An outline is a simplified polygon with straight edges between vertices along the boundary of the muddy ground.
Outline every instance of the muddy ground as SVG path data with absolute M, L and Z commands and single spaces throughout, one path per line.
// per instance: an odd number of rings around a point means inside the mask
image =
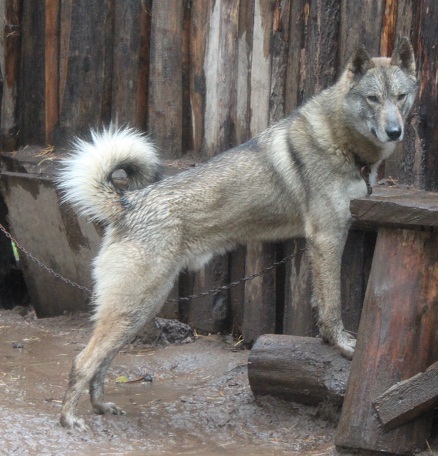
M 110 368 L 106 388 L 107 399 L 121 405 L 126 411 L 126 416 L 99 416 L 92 413 L 86 391 L 80 401 L 79 412 L 91 429 L 85 433 L 64 430 L 58 423 L 60 407 L 73 357 L 82 349 L 89 337 L 91 329 L 87 314 L 36 320 L 32 312 L 22 317 L 19 309 L 0 310 L 0 454 L 13 455 L 165 455 L 291 455 L 321 456 L 338 454 L 333 443 L 339 411 L 329 408 L 307 407 L 270 398 L 255 399 L 249 388 L 246 367 L 248 351 L 234 349 L 235 342 L 227 336 L 199 336 L 195 342 L 166 345 L 161 342 L 152 344 L 139 341 L 124 348 Z M 153 382 L 117 383 L 121 380 L 134 380 L 150 375 Z M 424 455 L 432 454 L 430 449 Z

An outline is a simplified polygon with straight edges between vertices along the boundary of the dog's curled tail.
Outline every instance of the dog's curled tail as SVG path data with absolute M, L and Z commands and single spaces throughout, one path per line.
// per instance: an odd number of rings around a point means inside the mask
M 102 222 L 109 221 L 116 222 L 124 212 L 122 201 L 124 190 L 117 188 L 113 181 L 113 172 L 122 168 L 126 174 L 128 182 L 128 190 L 143 188 L 161 178 L 161 164 L 155 146 L 146 136 L 131 128 L 118 129 L 115 125 L 101 131 L 91 131 L 91 141 L 87 142 L 80 139 L 76 140 L 71 156 L 64 161 L 58 179 L 58 187 L 63 193 L 61 201 L 69 203 L 76 207 L 80 213 L 89 217 L 93 220 Z

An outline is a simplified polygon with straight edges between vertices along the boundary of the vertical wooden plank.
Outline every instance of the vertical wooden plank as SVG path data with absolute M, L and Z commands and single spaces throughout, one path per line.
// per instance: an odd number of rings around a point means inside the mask
M 397 12 L 398 0 L 385 0 L 385 7 L 383 13 L 381 30 L 380 47 L 380 56 L 391 57 L 394 46 L 396 26 L 397 16 Z
M 310 262 L 308 255 L 304 254 L 288 262 L 285 269 L 284 302 L 283 333 L 292 335 L 311 336 L 317 334 L 315 315 L 311 302 L 311 285 Z M 303 82 L 306 72 L 306 44 L 308 40 L 309 20 L 310 9 L 309 2 L 302 0 L 291 2 L 290 16 L 288 60 L 286 78 L 285 111 L 289 114 L 302 102 L 303 92 Z M 291 255 L 305 247 L 305 239 L 295 239 L 284 243 L 284 255 Z
M 191 58 L 190 67 L 190 100 L 192 127 L 192 145 L 194 153 L 201 154 L 203 148 L 206 94 L 206 77 L 204 69 L 207 38 L 209 20 L 211 12 L 211 2 L 193 2 L 191 9 L 190 48 L 190 54 Z
M 373 256 L 376 238 L 376 233 L 353 230 L 351 230 L 348 236 L 342 260 L 341 275 L 342 317 L 343 322 L 346 329 L 354 334 L 357 334 L 365 295 Z
M 290 35 L 292 39 L 290 57 L 291 65 L 296 62 L 291 68 L 287 77 L 288 86 L 291 91 L 287 106 L 294 107 L 335 82 L 338 71 L 338 64 L 339 60 L 338 47 L 340 8 L 340 0 L 323 1 L 319 0 L 312 0 L 293 5 L 291 11 L 291 26 Z M 310 258 L 306 255 L 301 255 L 289 263 L 286 268 L 285 297 L 284 326 L 283 331 L 287 334 L 308 336 L 317 334 L 316 323 L 316 310 L 312 308 L 311 299 L 311 285 Z M 304 239 L 290 241 L 284 245 L 286 254 L 290 254 L 304 247 L 305 243 Z
M 112 119 L 117 121 L 120 125 L 128 124 L 138 127 L 143 126 L 137 124 L 138 108 L 139 101 L 138 97 L 139 91 L 139 75 L 141 63 L 141 25 L 143 10 L 143 4 L 137 0 L 127 0 L 122 2 L 118 1 L 115 5 L 114 46 L 112 97 Z M 143 85 L 147 81 L 142 81 Z
M 45 5 L 46 9 L 45 14 L 45 101 L 45 139 L 48 144 L 52 143 L 52 134 L 59 115 L 59 105 L 58 101 L 59 91 L 58 87 L 59 77 L 59 31 L 59 13 L 60 9 L 59 0 L 45 0 Z
M 59 112 L 62 112 L 65 91 L 66 87 L 68 70 L 68 65 L 70 49 L 71 22 L 72 8 L 72 0 L 60 0 L 60 32 L 59 39 L 60 39 L 59 50 Z
M 382 55 L 391 57 L 395 42 L 397 36 L 410 36 L 412 27 L 412 12 L 413 7 L 412 0 L 386 0 L 385 9 L 383 18 L 380 45 L 380 51 Z M 403 142 L 397 145 L 394 152 L 389 158 L 385 160 L 384 171 L 384 175 L 392 180 L 402 183 L 406 180 L 405 176 L 402 177 L 400 171 L 402 157 L 404 157 L 415 149 L 414 140 L 416 136 L 411 124 L 415 109 L 411 111 L 405 126 L 405 132 Z
M 317 323 L 317 310 L 312 308 L 311 297 L 311 277 L 310 260 L 307 253 L 303 253 L 290 261 L 286 264 L 285 297 L 283 328 L 283 333 L 292 335 L 303 336 L 315 336 L 318 334 Z M 305 239 L 297 239 L 285 243 L 285 251 L 287 255 L 293 254 L 304 248 L 306 244 Z
M 267 1 L 255 0 L 254 11 L 252 57 L 251 61 L 250 124 L 250 135 L 253 136 L 261 132 L 268 127 L 270 118 L 270 104 L 272 63 L 271 58 L 272 30 L 276 0 Z M 276 286 L 275 271 L 273 270 L 251 281 L 245 282 L 245 291 L 243 333 L 246 343 L 252 343 L 260 335 L 267 332 L 274 333 L 276 328 Z M 245 271 L 247 275 L 253 274 L 272 264 L 276 259 L 276 245 L 269 243 L 250 242 L 247 247 Z
M 62 0 L 61 6 L 60 85 L 60 114 L 59 121 L 54 132 L 54 140 L 58 145 L 70 140 L 73 135 L 86 135 L 91 127 L 100 127 L 102 123 L 108 123 L 111 118 L 111 95 L 113 60 L 114 0 L 107 0 L 91 3 L 85 0 L 78 0 L 74 2 L 67 0 Z
M 17 123 L 17 94 L 19 82 L 20 61 L 21 51 L 21 37 L 22 33 L 21 22 L 21 17 L 22 9 L 20 0 L 7 0 L 0 3 L 1 11 L 1 17 L 5 20 L 0 39 L 0 67 L 3 78 L 2 84 L 1 111 L 1 123 L 0 142 L 2 150 L 9 151 L 16 149 L 18 140 L 17 136 L 18 132 Z
M 241 0 L 240 4 L 239 15 L 237 71 L 236 128 L 236 140 L 237 144 L 241 144 L 250 138 L 250 130 L 251 108 L 250 102 L 251 88 L 251 64 L 253 41 L 254 7 L 254 0 Z
M 180 157 L 182 153 L 182 37 L 184 6 L 184 0 L 161 0 L 152 4 L 151 48 L 150 57 L 149 104 L 148 129 L 153 136 L 163 156 L 168 159 Z
M 429 435 L 432 417 L 425 415 L 388 432 L 384 431 L 371 402 L 394 384 L 425 370 L 436 358 L 436 329 L 438 321 L 438 234 L 380 228 L 358 336 L 358 342 L 352 363 L 350 376 L 336 438 L 336 444 L 341 447 L 401 454 L 410 454 L 426 447 L 426 440 Z
M 289 23 L 290 17 L 290 0 L 276 0 L 273 15 L 271 54 L 271 67 L 270 96 L 269 122 L 271 124 L 280 120 L 286 115 L 285 103 L 286 97 L 285 91 L 286 87 L 285 83 L 286 79 L 288 60 L 289 37 L 290 27 Z
M 20 85 L 18 93 L 18 103 L 20 139 L 20 144 L 45 144 L 45 34 L 45 2 L 22 2 L 22 44 L 20 78 Z
M 358 45 L 364 44 L 370 54 L 374 56 L 379 55 L 380 45 L 380 40 L 383 12 L 384 14 L 385 3 L 379 0 L 361 1 L 357 1 L 341 0 L 341 24 L 339 41 L 340 51 L 340 59 L 341 69 L 345 66 L 348 60 Z
M 417 99 L 418 111 L 418 116 L 414 117 L 411 123 L 416 131 L 415 143 L 416 161 L 414 169 L 415 177 L 414 186 L 430 191 L 438 191 L 438 120 L 437 111 L 438 89 L 437 79 L 438 69 L 438 48 L 437 44 L 438 38 L 438 3 L 433 0 L 426 0 L 421 2 L 415 2 L 415 12 L 414 16 L 415 22 L 413 37 L 413 41 L 418 67 L 419 90 Z
M 419 84 L 419 91 L 415 105 L 408 117 L 405 127 L 405 138 L 395 154 L 388 159 L 386 165 L 386 175 L 397 179 L 399 183 L 437 192 L 438 186 L 437 160 L 438 130 L 436 118 L 436 110 L 437 88 L 435 79 L 436 71 L 437 49 L 436 45 L 437 39 L 436 23 L 438 19 L 438 11 L 436 2 L 427 1 L 423 2 L 414 2 L 410 0 L 399 0 L 397 10 L 396 35 L 401 36 L 410 36 L 415 51 Z
M 203 69 L 198 65 L 195 73 L 199 79 L 201 91 L 205 80 L 205 113 L 204 136 L 201 150 L 204 157 L 209 157 L 235 145 L 236 79 L 237 33 L 239 13 L 239 0 L 218 0 L 209 11 L 210 15 L 206 32 L 207 41 L 205 47 Z M 229 294 L 226 290 L 212 295 L 192 300 L 184 313 L 189 314 L 188 321 L 196 328 L 210 332 L 229 330 L 231 318 Z M 193 287 L 190 294 L 195 294 L 221 286 L 229 281 L 229 269 L 228 256 L 224 255 L 215 258 L 192 277 Z M 203 17 L 207 11 L 205 7 L 196 11 L 195 16 L 198 20 Z M 202 92 L 194 93 L 199 109 L 202 102 Z M 198 130 L 195 140 L 198 148 L 201 144 Z M 196 52 L 203 53 L 202 46 L 195 45 Z M 200 116 L 195 119 L 198 127 L 202 124 Z M 198 32 L 205 33 L 201 28 Z
M 136 104 L 137 108 L 135 115 L 134 125 L 141 129 L 146 129 L 148 121 L 148 108 L 149 86 L 149 64 L 150 48 L 151 26 L 151 22 L 152 0 L 141 0 L 140 23 L 140 40 L 138 53 L 139 57 L 139 68 L 137 90 L 136 98 L 137 102 Z
M 211 12 L 204 65 L 206 83 L 205 123 L 204 138 L 204 155 L 209 158 L 235 145 L 236 103 L 236 88 L 237 74 L 236 70 L 237 56 L 237 39 L 239 12 L 239 0 L 218 0 L 214 4 Z

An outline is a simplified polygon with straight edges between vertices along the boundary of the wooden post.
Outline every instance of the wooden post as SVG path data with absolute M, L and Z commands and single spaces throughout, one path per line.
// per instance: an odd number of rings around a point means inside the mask
M 385 432 L 371 402 L 394 384 L 421 372 L 436 359 L 436 330 L 438 322 L 438 235 L 433 233 L 381 228 L 379 232 L 358 335 L 357 348 L 352 362 L 351 373 L 336 438 L 336 445 L 340 447 L 404 454 L 423 448 L 430 431 L 431 415 L 421 416 L 391 431 Z
M 259 337 L 251 350 L 248 362 L 248 376 L 251 389 L 255 395 L 270 395 L 284 399 L 306 404 L 314 405 L 327 400 L 335 404 L 341 404 L 344 396 L 350 369 L 350 361 L 342 357 L 337 349 L 324 343 L 320 338 L 268 334 Z

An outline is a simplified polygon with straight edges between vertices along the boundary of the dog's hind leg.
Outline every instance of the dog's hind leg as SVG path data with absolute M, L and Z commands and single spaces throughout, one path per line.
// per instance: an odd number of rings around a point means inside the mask
M 123 345 L 130 341 L 146 322 L 153 316 L 167 296 L 173 284 L 177 271 L 164 271 L 163 267 L 146 267 L 135 262 L 135 268 L 131 261 L 121 267 L 120 263 L 113 269 L 109 269 L 107 263 L 104 270 L 105 280 L 97 284 L 95 327 L 93 334 L 88 344 L 75 360 L 71 371 L 69 385 L 66 392 L 61 412 L 61 424 L 65 427 L 76 427 L 82 430 L 87 428 L 83 421 L 75 416 L 75 412 L 79 398 L 83 389 L 89 386 L 91 402 L 96 413 L 104 413 L 123 414 L 122 410 L 113 403 L 106 403 L 103 398 L 105 374 L 114 357 Z M 99 270 L 96 275 L 99 277 Z

